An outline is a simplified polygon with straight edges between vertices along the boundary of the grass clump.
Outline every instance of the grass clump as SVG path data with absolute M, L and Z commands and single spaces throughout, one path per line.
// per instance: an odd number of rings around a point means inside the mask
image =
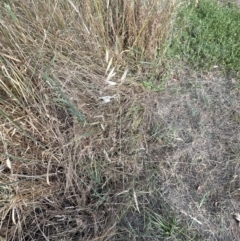
M 213 1 L 204 0 L 198 2 L 192 1 L 188 4 L 184 4 L 184 5 L 179 12 L 176 23 L 176 34 L 172 36 L 173 40 L 170 49 L 171 54 L 185 62 L 190 63 L 193 67 L 208 70 L 214 67 L 219 67 L 227 72 L 234 72 L 239 75 L 240 67 L 240 41 L 239 43 L 240 35 L 240 12 L 236 5 L 230 3 L 227 7 L 215 0 Z
M 45 0 L 27 1 L 13 0 L 0 4 L 0 65 L 0 186 L 0 237 L 9 240 L 94 240 L 107 240 L 114 237 L 117 232 L 116 224 L 120 210 L 130 200 L 126 199 L 118 199 L 119 195 L 127 191 L 130 184 L 143 169 L 141 150 L 147 150 L 148 140 L 147 129 L 151 120 L 154 95 L 147 92 L 138 81 L 149 71 L 153 76 L 161 64 L 161 54 L 164 50 L 164 43 L 168 36 L 176 5 L 175 1 L 156 0 L 142 1 L 98 1 Z

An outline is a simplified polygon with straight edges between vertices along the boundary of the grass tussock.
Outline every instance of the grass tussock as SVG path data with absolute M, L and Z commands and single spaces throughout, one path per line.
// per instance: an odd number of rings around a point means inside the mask
M 175 1 L 98 1 L 65 1 L 61 0 L 21 1 L 15 0 L 1 3 L 0 10 L 0 66 L 0 213 L 1 217 L 0 228 L 1 238 L 8 240 L 86 240 L 107 240 L 113 237 L 117 231 L 116 226 L 121 205 L 125 204 L 124 195 L 129 192 L 130 184 L 141 171 L 143 167 L 141 150 L 147 150 L 148 137 L 146 133 L 152 117 L 151 108 L 154 96 L 149 94 L 137 81 L 147 68 L 153 71 L 162 64 L 159 56 L 164 52 L 163 45 L 168 35 L 172 15 L 176 6 Z

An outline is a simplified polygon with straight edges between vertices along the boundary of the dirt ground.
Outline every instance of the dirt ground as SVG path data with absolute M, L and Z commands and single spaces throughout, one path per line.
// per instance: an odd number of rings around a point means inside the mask
M 240 93 L 238 88 L 236 88 L 236 80 L 230 77 L 227 79 L 220 76 L 222 75 L 213 72 L 206 75 L 191 74 L 190 78 L 188 77 L 190 73 L 181 77 L 176 77 L 176 83 L 170 83 L 164 94 L 159 95 L 158 104 L 158 113 L 161 118 L 161 123 L 164 123 L 162 129 L 166 134 L 167 139 L 170 135 L 172 140 L 167 140 L 166 145 L 158 146 L 155 150 L 156 154 L 155 158 L 163 157 L 159 165 L 159 170 L 164 178 L 162 188 L 166 201 L 177 211 L 187 218 L 190 225 L 195 227 L 203 234 L 204 240 L 240 240 L 239 231 L 240 231 L 233 219 L 233 214 L 240 212 L 240 180 L 239 169 L 240 147 Z M 170 150 L 166 152 L 166 147 Z
M 156 136 L 156 142 L 149 145 L 150 157 L 149 161 L 156 164 L 158 180 L 159 189 L 158 194 L 153 197 L 147 205 L 158 212 L 164 209 L 163 202 L 176 214 L 179 221 L 186 224 L 183 239 L 169 239 L 173 240 L 186 240 L 227 241 L 240 240 L 240 229 L 233 215 L 240 212 L 240 176 L 239 172 L 240 158 L 240 92 L 236 85 L 237 81 L 232 77 L 224 77 L 216 71 L 206 74 L 202 74 L 191 72 L 185 69 L 180 71 L 167 82 L 165 90 L 161 92 L 156 100 L 155 107 L 157 122 L 152 134 Z M 132 212 L 122 225 L 126 227 L 127 222 L 133 223 L 141 223 L 139 216 L 133 217 Z M 141 236 L 135 240 L 152 240 L 154 239 Z M 193 238 L 186 236 L 188 232 L 197 234 Z M 166 240 L 155 237 L 155 240 Z M 141 233 L 145 233 L 143 227 Z

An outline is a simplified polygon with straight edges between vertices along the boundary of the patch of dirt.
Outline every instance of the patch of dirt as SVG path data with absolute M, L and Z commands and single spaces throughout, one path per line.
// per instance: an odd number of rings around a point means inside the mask
M 162 181 L 162 193 L 165 200 L 176 212 L 180 214 L 180 218 L 190 226 L 196 228 L 205 241 L 210 241 L 239 240 L 240 228 L 234 220 L 233 214 L 240 212 L 240 174 L 239 170 L 240 148 L 240 129 L 239 125 L 240 113 L 240 91 L 235 86 L 236 80 L 232 79 L 226 79 L 216 72 L 203 75 L 195 73 L 179 73 L 176 78 L 167 84 L 165 91 L 159 94 L 157 107 L 159 127 L 154 135 L 162 139 L 159 143 L 152 146 L 151 151 L 152 157 L 154 162 L 159 163 L 159 171 Z

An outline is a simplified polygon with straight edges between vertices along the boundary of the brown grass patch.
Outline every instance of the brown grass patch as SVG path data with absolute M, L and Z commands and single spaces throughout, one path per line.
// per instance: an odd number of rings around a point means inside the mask
M 175 76 L 176 82 L 169 83 L 169 88 L 159 98 L 158 113 L 160 118 L 158 130 L 154 134 L 161 136 L 164 144 L 153 147 L 152 152 L 152 160 L 159 164 L 159 177 L 158 179 L 161 183 L 162 198 L 178 215 L 179 220 L 187 220 L 187 226 L 185 233 L 187 233 L 187 229 L 192 230 L 190 233 L 196 232 L 198 237 L 189 240 L 239 240 L 239 229 L 233 218 L 233 214 L 238 212 L 239 208 L 239 160 L 240 148 L 239 150 L 240 137 L 238 117 L 239 109 L 239 90 L 235 85 L 236 80 L 227 78 L 220 75 L 217 71 L 206 74 L 202 74 L 190 71 L 182 70 Z M 162 156 L 162 162 L 157 162 L 160 156 Z
M 1 32 L 0 57 L 1 68 L 0 75 L 0 153 L 0 217 L 0 235 L 7 240 L 56 240 L 60 238 L 64 240 L 107 240 L 115 235 L 117 218 L 122 204 L 126 202 L 120 194 L 128 191 L 131 180 L 142 171 L 143 165 L 139 152 L 147 147 L 148 137 L 146 133 L 152 115 L 151 110 L 154 96 L 145 91 L 139 83 L 146 70 L 152 71 L 161 65 L 159 56 L 163 51 L 163 44 L 167 37 L 172 15 L 175 7 L 174 1 L 79 1 L 14 1 L 1 4 L 0 10 L 1 14 L 0 25 Z M 109 80 L 117 84 L 112 86 L 105 81 L 111 70 L 117 74 Z M 102 103 L 101 98 L 107 96 L 114 96 L 109 103 Z M 120 80 L 122 74 L 128 67 L 129 73 L 124 80 Z M 107 64 L 104 59 L 107 52 Z M 143 62 L 152 63 L 144 66 Z

